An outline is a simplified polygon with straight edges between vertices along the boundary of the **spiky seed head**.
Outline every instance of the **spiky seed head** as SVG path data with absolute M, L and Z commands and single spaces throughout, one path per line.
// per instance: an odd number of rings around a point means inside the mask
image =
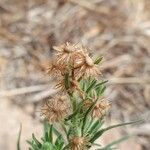
M 96 103 L 96 104 L 92 112 L 92 117 L 96 118 L 100 118 L 104 115 L 105 115 L 109 108 L 110 108 L 110 104 L 107 100 L 103 100 L 101 101 Z
M 85 150 L 88 148 L 86 147 L 90 145 L 90 142 L 87 141 L 89 140 L 85 137 L 76 136 L 72 138 L 71 145 L 71 150 Z
M 67 96 L 63 95 L 64 96 L 56 96 L 51 99 L 47 101 L 46 100 L 42 108 L 41 109 L 43 117 L 50 122 L 57 122 L 61 120 L 67 116 L 71 113 L 71 107 Z

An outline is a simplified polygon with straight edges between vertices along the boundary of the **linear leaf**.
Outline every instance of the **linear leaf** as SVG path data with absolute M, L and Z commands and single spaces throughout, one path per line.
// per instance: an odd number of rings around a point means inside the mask
M 94 86 L 95 86 L 97 81 L 95 80 L 94 79 L 86 91 L 86 93 L 89 93 Z
M 109 130 L 114 128 L 123 126 L 128 125 L 140 123 L 144 122 L 141 120 L 137 120 L 139 121 L 134 121 L 125 123 L 117 124 L 118 125 L 113 125 L 103 129 L 105 131 Z
M 42 144 L 38 141 L 34 135 L 33 133 L 32 136 L 32 137 L 35 143 L 37 144 L 38 148 L 41 148 L 42 146 Z
M 18 137 L 17 144 L 17 150 L 21 150 L 20 145 L 20 141 L 22 128 L 22 125 L 20 123 L 20 128 Z
M 98 57 L 94 62 L 94 64 L 98 64 L 102 61 L 103 57 Z
M 109 127 L 103 129 L 97 132 L 93 137 L 94 138 L 91 138 L 90 142 L 92 143 L 104 133 L 104 132 L 109 130 L 115 128 L 127 125 L 136 124 L 141 122 L 141 120 L 139 121 L 135 121 L 126 123 L 116 124 L 118 125 L 113 125 Z
M 53 132 L 52 134 L 53 130 L 53 125 L 50 125 L 49 134 L 49 139 L 52 144 L 53 142 Z
M 86 112 L 84 118 L 83 119 L 83 123 L 81 131 L 82 131 L 82 136 L 83 134 L 84 128 L 86 123 L 86 119 L 87 119 L 89 113 L 91 112 L 95 105 L 98 100 L 98 98 L 89 108 Z
M 108 82 L 108 80 L 104 81 L 103 81 L 99 83 L 95 86 L 97 88 L 102 85 Z

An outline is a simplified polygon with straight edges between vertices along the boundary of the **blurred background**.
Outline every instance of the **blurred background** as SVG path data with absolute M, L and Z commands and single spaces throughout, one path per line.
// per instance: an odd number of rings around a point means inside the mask
M 119 129 L 112 130 L 109 135 L 104 135 L 103 139 L 100 139 L 102 144 L 110 143 L 112 140 L 117 139 L 126 134 L 136 134 L 137 136 L 120 145 L 119 150 L 150 150 L 150 0 L 0 0 L 0 150 L 15 150 L 20 123 L 22 123 L 22 133 L 21 142 L 22 150 L 27 150 L 28 146 L 25 141 L 30 138 L 33 132 L 38 136 L 42 134 L 42 126 L 40 122 L 39 110 L 41 102 L 46 98 L 50 97 L 55 92 L 52 79 L 45 73 L 49 65 L 53 51 L 52 46 L 61 44 L 67 41 L 74 43 L 79 43 L 89 48 L 90 52 L 97 56 L 99 55 L 104 57 L 101 68 L 104 78 L 109 80 L 107 85 L 106 96 L 108 100 L 112 102 L 112 106 L 107 123 L 111 124 L 140 119 L 144 119 L 144 123 L 131 127 L 126 127 Z

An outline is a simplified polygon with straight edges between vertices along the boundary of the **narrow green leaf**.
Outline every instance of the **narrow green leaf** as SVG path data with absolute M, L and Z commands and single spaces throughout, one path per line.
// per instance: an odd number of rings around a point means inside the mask
M 106 89 L 106 86 L 104 86 L 101 91 L 101 94 L 103 94 Z
M 83 136 L 84 128 L 86 123 L 86 119 L 87 119 L 89 113 L 91 112 L 95 105 L 98 99 L 89 107 L 89 108 L 86 112 L 84 117 L 83 120 L 83 124 L 81 130 Z
M 64 143 L 63 138 L 62 140 L 62 136 L 60 136 L 56 139 L 55 143 L 55 147 L 56 146 L 58 150 L 62 150 Z
M 97 133 L 104 123 L 105 122 L 101 122 L 94 130 L 93 128 L 92 134 L 95 135 Z
M 102 129 L 95 134 L 91 139 L 90 142 L 92 143 L 98 138 L 105 132 L 111 129 L 123 126 L 127 125 L 136 124 L 141 122 L 141 120 L 139 121 L 130 122 L 126 123 L 123 123 L 115 125 L 113 125 L 109 127 Z
M 32 142 L 28 140 L 26 140 L 27 143 L 31 146 L 32 146 Z
M 92 117 L 90 117 L 87 121 L 87 125 L 85 127 L 85 132 L 89 133 L 88 132 L 89 129 L 92 125 L 93 121 L 94 121 Z
M 93 134 L 91 133 L 95 134 L 95 132 L 99 130 L 103 124 L 105 122 L 103 121 L 97 120 L 91 127 L 88 132 L 91 134 Z
M 108 80 L 104 81 L 103 81 L 99 83 L 94 87 L 97 88 L 104 84 L 108 82 Z
M 20 123 L 20 128 L 18 137 L 17 144 L 17 150 L 21 150 L 20 143 L 21 134 L 22 130 L 22 125 Z
M 94 79 L 86 91 L 86 93 L 88 93 L 92 90 L 90 89 L 94 89 L 93 88 L 96 84 L 97 81 L 95 80 Z
M 113 125 L 103 129 L 105 131 L 118 127 L 124 126 L 127 125 L 135 124 L 143 122 L 142 120 L 137 120 L 139 121 L 134 121 L 125 123 L 117 124 L 118 125 Z
M 32 137 L 35 143 L 36 143 L 39 149 L 40 147 L 41 149 L 42 145 L 36 138 L 34 134 L 32 134 Z
M 45 137 L 45 141 L 48 142 L 49 142 L 49 137 L 48 132 L 45 132 L 45 136 L 43 137 Z
M 94 62 L 94 64 L 98 64 L 102 61 L 103 57 L 98 57 Z
M 92 143 L 104 133 L 104 130 L 102 130 L 98 131 L 91 139 L 90 142 Z
M 53 130 L 53 125 L 50 125 L 49 134 L 49 140 L 52 144 L 53 142 L 53 132 L 52 134 Z

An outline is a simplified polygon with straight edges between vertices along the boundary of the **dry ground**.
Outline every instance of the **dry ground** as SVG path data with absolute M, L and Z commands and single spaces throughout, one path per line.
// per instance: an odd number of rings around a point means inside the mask
M 89 48 L 89 50 L 97 56 L 101 54 L 104 58 L 101 69 L 105 78 L 109 80 L 106 96 L 112 103 L 112 106 L 108 123 L 121 122 L 142 118 L 144 119 L 144 123 L 139 126 L 125 128 L 121 130 L 114 131 L 111 135 L 106 135 L 102 142 L 105 143 L 121 136 L 127 133 L 134 133 L 138 138 L 128 141 L 119 148 L 121 150 L 150 150 L 150 60 L 150 0 L 0 0 L 0 149 L 5 150 L 14 150 L 20 122 L 23 124 L 22 141 L 22 146 L 24 150 L 28 149 L 24 140 L 29 138 L 32 132 L 36 132 L 38 136 L 42 132 L 38 110 L 42 100 L 50 96 L 54 91 L 52 88 L 53 83 L 45 71 L 49 64 L 53 51 L 52 46 L 60 44 L 69 41 L 75 43 L 80 43 Z

